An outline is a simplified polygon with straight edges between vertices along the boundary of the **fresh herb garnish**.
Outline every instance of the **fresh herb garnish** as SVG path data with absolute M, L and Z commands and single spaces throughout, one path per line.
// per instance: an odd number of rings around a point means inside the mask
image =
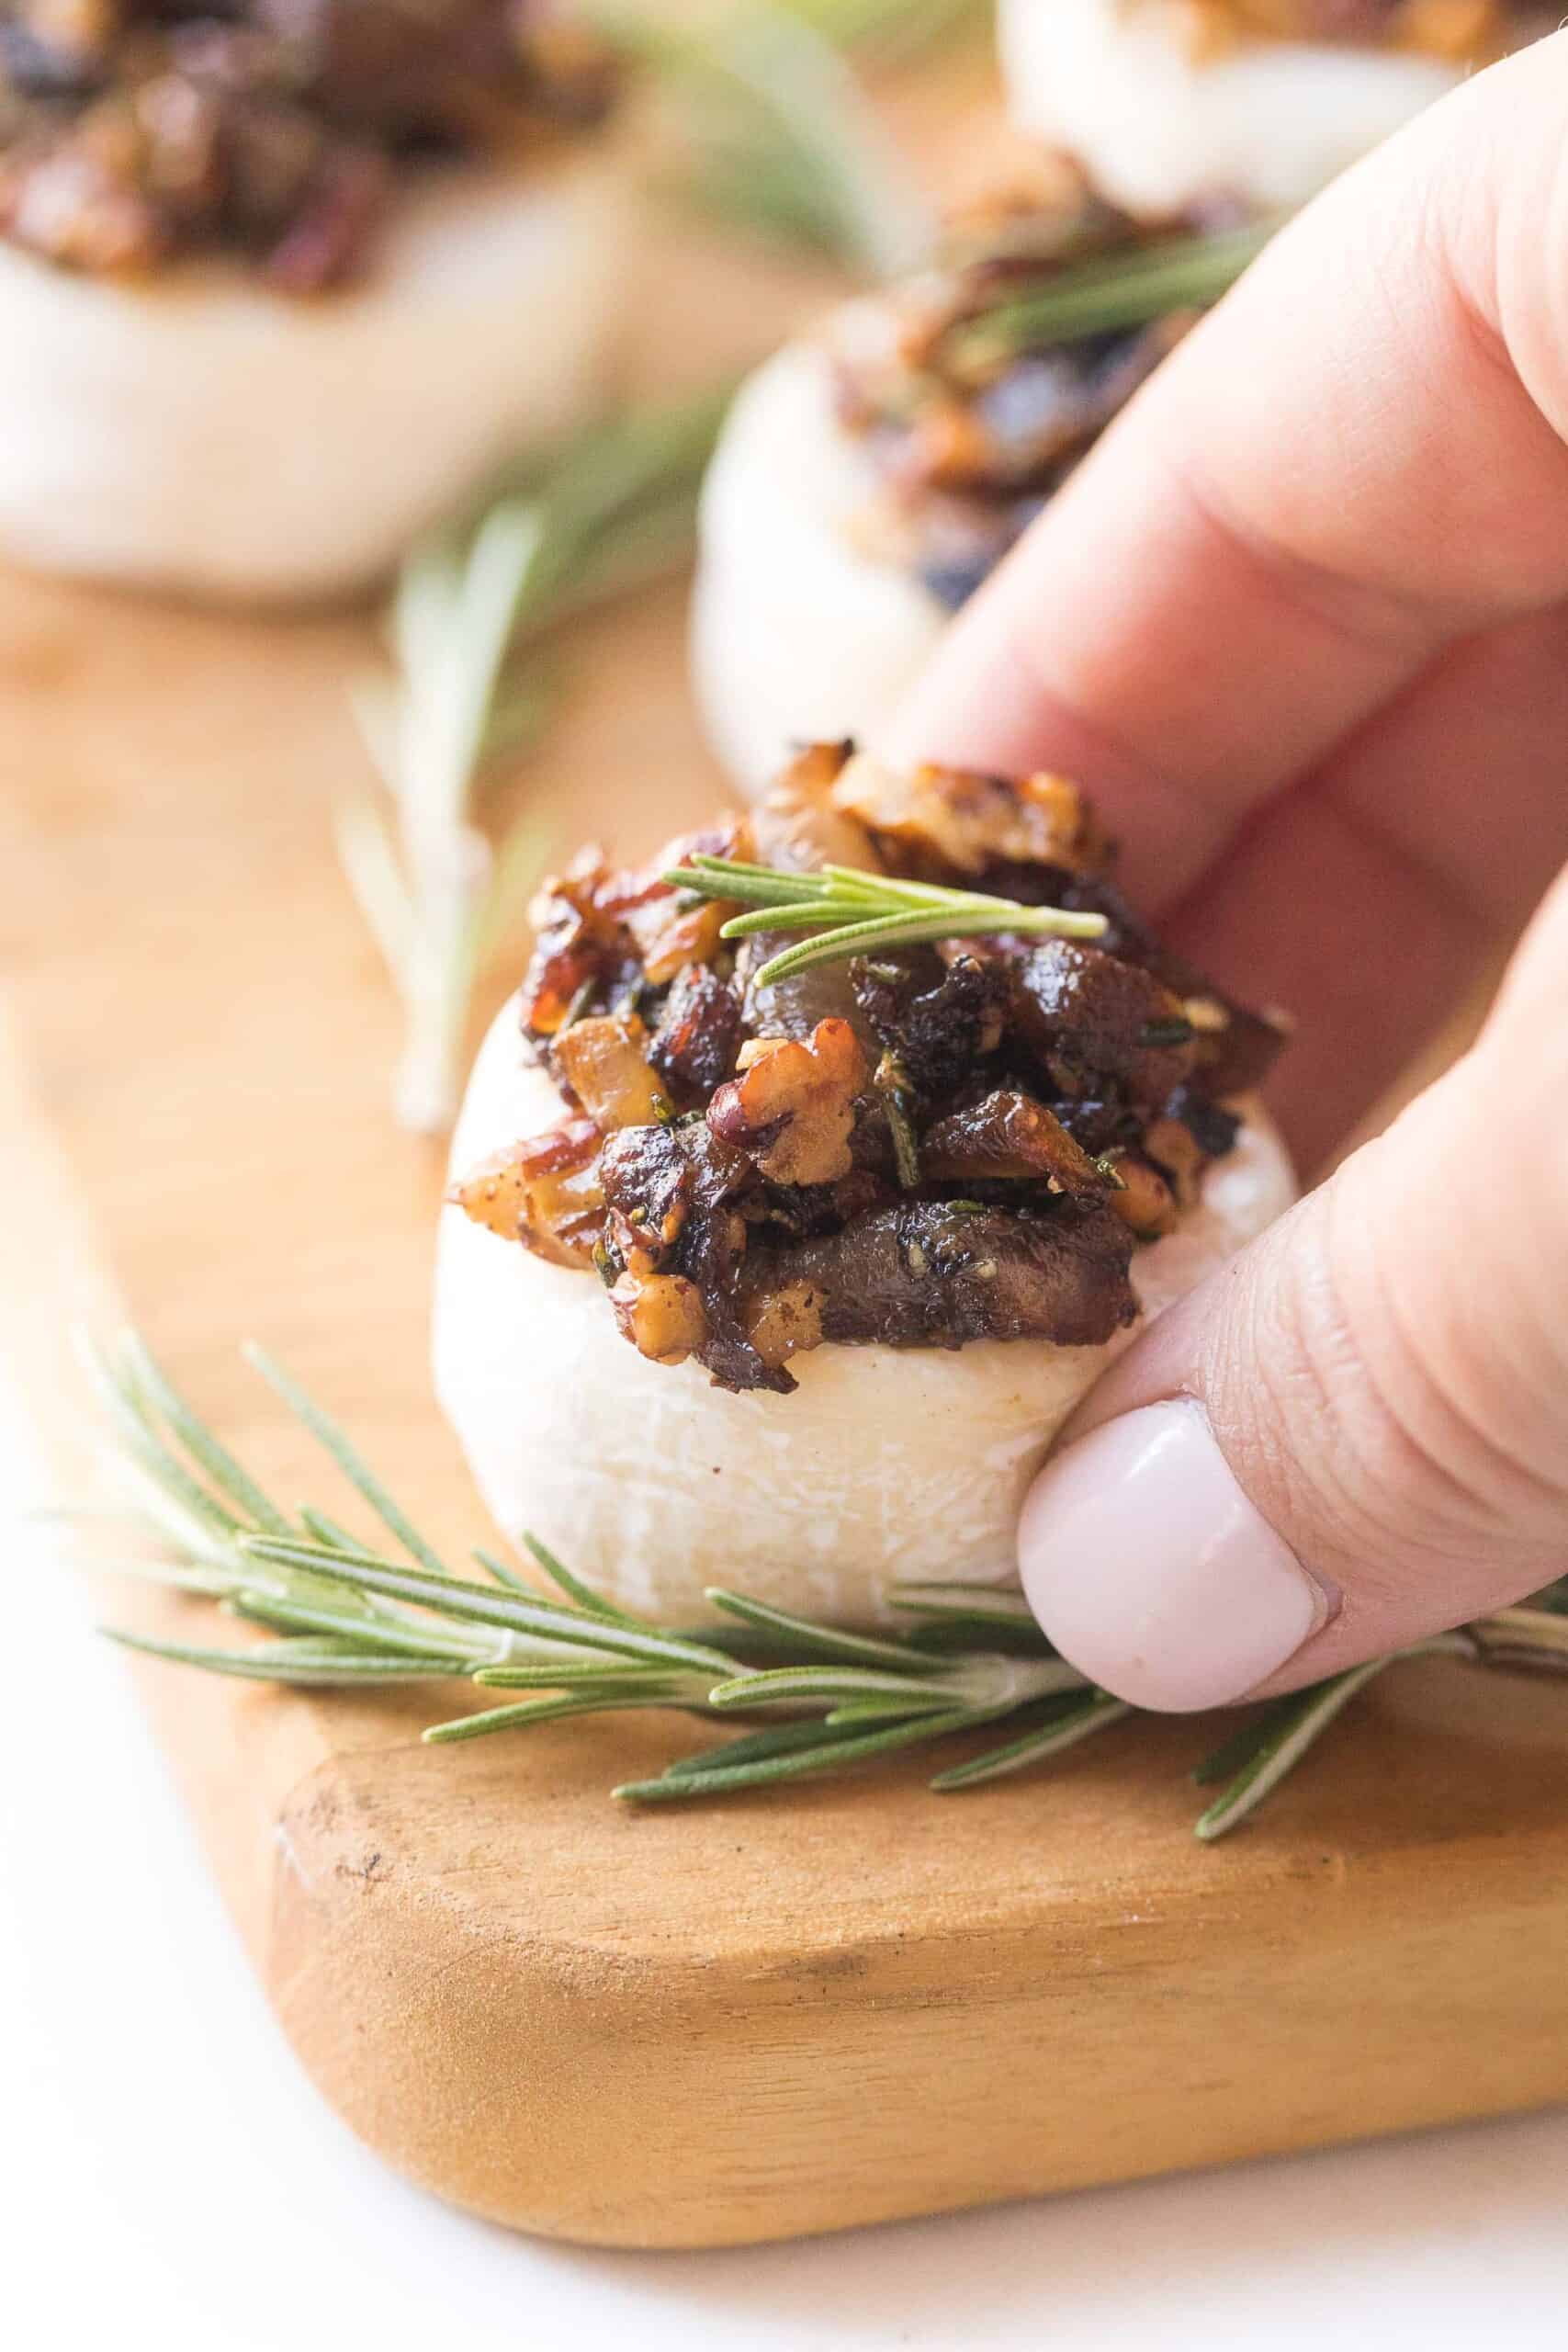
M 660 1778 L 623 1784 L 615 1794 L 636 1803 L 685 1803 L 844 1770 L 955 1735 L 1006 1724 L 1007 1737 L 934 1777 L 934 1791 L 958 1792 L 1046 1760 L 1136 1711 L 1093 1686 L 1051 1650 L 1019 1591 L 942 1583 L 890 1587 L 888 1598 L 915 1625 L 906 1639 L 826 1626 L 734 1591 L 710 1589 L 708 1600 L 733 1628 L 687 1634 L 651 1624 L 600 1597 L 534 1538 L 526 1540 L 536 1566 L 564 1598 L 547 1599 L 486 1550 L 472 1554 L 491 1582 L 453 1576 L 330 1418 L 280 1368 L 254 1348 L 248 1358 L 330 1456 L 396 1547 L 360 1539 L 314 1510 L 284 1513 L 173 1386 L 139 1339 L 128 1334 L 111 1353 L 88 1352 L 110 1422 L 112 1456 L 161 1552 L 116 1566 L 200 1596 L 274 1636 L 243 1648 L 212 1648 L 118 1632 L 113 1638 L 162 1659 L 250 1679 L 343 1689 L 464 1678 L 482 1690 L 527 1694 L 433 1725 L 424 1737 L 439 1745 L 619 1709 L 669 1708 L 719 1722 L 761 1711 L 761 1725 L 675 1760 Z M 1225 1834 L 1256 1810 L 1368 1680 L 1401 1658 L 1443 1653 L 1484 1665 L 1568 1668 L 1568 1586 L 1522 1606 L 1335 1677 L 1256 1713 L 1196 1771 L 1199 1781 L 1229 1781 L 1196 1826 L 1205 1841 Z
M 670 570 L 691 550 L 698 488 L 733 389 L 728 385 L 691 399 L 630 410 L 588 427 L 510 487 L 476 523 L 425 542 L 402 565 L 390 616 L 391 669 L 358 681 L 355 707 L 384 790 L 349 796 L 337 812 L 343 866 L 403 1001 L 406 1030 L 394 1097 L 400 1122 L 419 1132 L 444 1129 L 455 1110 L 471 991 L 491 944 L 543 862 L 543 842 L 526 820 L 493 848 L 478 819 L 501 755 L 517 752 L 535 741 L 550 707 L 547 680 L 517 655 L 555 623 Z
M 1217 301 L 1267 243 L 1280 223 L 1275 217 L 1242 228 L 1142 243 L 1053 272 L 1038 287 L 953 324 L 945 338 L 944 357 L 955 373 L 981 378 L 1021 353 L 1134 328 L 1181 311 L 1204 309 Z
M 883 281 L 915 267 L 931 249 L 933 218 L 833 40 L 789 9 L 755 0 L 703 10 L 691 24 L 596 0 L 590 19 L 621 52 L 646 69 L 674 119 L 684 158 L 673 189 L 687 205 L 725 225 L 830 258 L 864 277 Z
M 666 884 L 696 896 L 739 904 L 751 910 L 728 920 L 720 933 L 726 940 L 784 931 L 818 931 L 821 936 L 773 956 L 755 974 L 755 985 L 765 987 L 821 963 L 946 939 L 1014 933 L 1095 939 L 1108 929 L 1104 915 L 1012 901 L 1003 897 L 902 880 L 830 864 L 813 873 L 801 873 L 695 854 L 687 865 L 663 875 Z

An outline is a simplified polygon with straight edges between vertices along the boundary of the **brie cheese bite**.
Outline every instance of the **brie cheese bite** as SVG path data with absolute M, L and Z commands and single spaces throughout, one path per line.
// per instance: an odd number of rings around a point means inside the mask
M 998 1581 L 1011 1576 L 1017 1509 L 1057 1429 L 1143 1317 L 1186 1292 L 1275 1217 L 1294 1195 L 1285 1151 L 1252 1094 L 1281 1043 L 1277 1024 L 1237 1005 L 1156 941 L 1115 889 L 1110 848 L 1077 790 L 1053 775 L 1010 782 L 932 768 L 899 775 L 839 744 L 806 752 L 762 806 L 626 875 L 588 851 L 541 893 L 533 965 L 479 1057 L 458 1127 L 435 1286 L 436 1386 L 493 1515 L 513 1540 L 531 1530 L 613 1600 L 667 1620 L 700 1620 L 712 1583 L 841 1622 L 873 1621 L 895 1578 Z M 701 854 L 805 874 L 829 864 L 1066 910 L 1079 937 L 987 931 L 824 961 L 774 980 L 759 976 L 792 935 L 721 936 L 737 906 L 671 887 L 666 871 Z
M 763 790 L 796 742 L 852 736 L 870 741 L 926 661 L 949 617 L 978 585 L 1194 318 L 1249 255 L 1256 235 L 1237 209 L 1220 207 L 1142 228 L 1103 199 L 1059 156 L 1036 155 L 951 223 L 937 265 L 918 277 L 840 309 L 812 340 L 786 345 L 744 385 L 728 416 L 703 492 L 691 642 L 694 685 L 713 745 L 748 797 Z
M 506 460 L 568 426 L 600 387 L 616 311 L 630 204 L 624 105 L 612 57 L 548 0 L 0 0 L 0 552 L 48 568 L 223 597 L 276 599 L 333 595 L 369 582 Z
M 998 42 L 1011 115 L 1021 128 L 1074 153 L 1111 197 L 1135 212 L 1161 213 L 1218 190 L 1267 206 L 1297 205 L 1476 67 L 1548 31 L 1556 17 L 1528 0 L 998 0 Z

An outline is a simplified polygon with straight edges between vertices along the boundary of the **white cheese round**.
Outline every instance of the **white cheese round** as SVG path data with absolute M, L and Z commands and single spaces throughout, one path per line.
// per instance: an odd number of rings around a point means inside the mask
M 312 300 L 282 297 L 231 263 L 188 262 L 135 284 L 71 274 L 0 242 L 0 551 L 40 567 L 225 599 L 312 599 L 352 590 L 389 570 L 412 541 L 521 449 L 570 425 L 599 390 L 623 281 L 630 198 L 624 132 L 529 168 L 454 168 L 418 181 L 400 194 L 364 280 Z
M 1025 1492 L 1063 1421 L 1131 1333 L 1102 1347 L 1068 1349 L 1033 1341 L 976 1342 L 956 1351 L 826 1345 L 791 1363 L 800 1386 L 789 1396 L 720 1391 L 698 1363 L 650 1363 L 622 1337 L 595 1276 L 548 1263 L 472 1223 L 455 1205 L 444 1211 L 435 1287 L 434 1348 L 436 1387 L 493 1518 L 514 1543 L 527 1529 L 617 1603 L 671 1623 L 706 1618 L 705 1586 L 732 1585 L 781 1606 L 845 1623 L 886 1618 L 882 1589 L 897 1578 L 998 1582 L 1014 1575 L 1014 1525 Z M 1269 1119 L 1252 1102 L 1235 1151 L 1209 1169 L 1201 1204 L 1178 1232 L 1138 1253 L 1134 1283 L 1149 1315 L 1185 1293 L 1277 1216 L 1296 1195 L 1287 1154 Z M 499 1016 L 476 1065 L 452 1150 L 456 1173 L 562 1116 L 562 1103 L 547 1074 L 524 1060 L 515 1002 Z
M 1408 51 L 1244 39 L 1206 61 L 1188 53 L 1177 8 L 1167 0 L 998 0 L 998 40 L 1010 111 L 1018 127 L 1073 153 L 1109 197 L 1133 212 L 1157 214 L 1179 209 L 1214 191 L 1235 195 L 1269 207 L 1298 204 L 1461 79 L 1461 68 Z
M 862 553 L 853 542 L 854 519 L 878 489 L 876 473 L 854 437 L 841 429 L 834 414 L 830 359 L 824 342 L 787 345 L 750 378 L 732 407 L 705 484 L 699 524 L 699 561 L 693 604 L 691 650 L 694 689 L 714 747 L 746 796 L 760 797 L 802 741 L 872 737 L 911 683 L 941 635 L 947 615 L 911 572 Z

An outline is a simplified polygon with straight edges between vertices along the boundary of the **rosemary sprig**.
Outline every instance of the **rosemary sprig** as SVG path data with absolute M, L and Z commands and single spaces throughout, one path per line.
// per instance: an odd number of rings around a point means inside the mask
M 817 931 L 820 936 L 771 956 L 755 975 L 757 985 L 767 986 L 818 964 L 938 940 L 1008 933 L 1094 939 L 1107 929 L 1105 916 L 1012 901 L 1003 897 L 900 880 L 832 864 L 808 874 L 694 854 L 687 865 L 665 873 L 664 882 L 698 897 L 742 905 L 751 910 L 730 918 L 721 928 L 726 939 L 795 930 Z
M 674 115 L 686 162 L 677 190 L 688 205 L 728 226 L 825 256 L 873 280 L 888 279 L 916 266 L 931 249 L 935 223 L 826 26 L 764 0 L 708 8 L 687 25 L 602 0 L 590 13 L 603 33 L 650 73 Z
M 692 546 L 697 490 L 730 395 L 728 385 L 684 401 L 631 410 L 585 429 L 529 474 L 504 488 L 478 521 L 425 542 L 405 560 L 392 604 L 390 671 L 358 681 L 355 707 L 384 790 L 349 796 L 336 812 L 343 867 L 404 1002 L 405 1037 L 394 1096 L 400 1120 L 418 1132 L 440 1132 L 454 1112 L 472 986 L 496 934 L 542 863 L 543 841 L 525 819 L 493 849 L 479 821 L 487 786 L 502 753 L 514 755 L 536 740 L 549 707 L 548 684 L 535 663 L 520 672 L 516 655 L 553 624 L 679 563 Z
M 958 322 L 947 334 L 943 355 L 955 374 L 983 379 L 1017 354 L 1136 327 L 1182 310 L 1205 308 L 1216 302 L 1262 249 L 1280 223 L 1270 218 L 1235 230 L 1175 237 L 1097 257 L 1052 273 L 1035 288 L 1001 302 L 980 316 Z
M 717 1721 L 755 1713 L 760 1725 L 678 1758 L 658 1778 L 622 1784 L 615 1795 L 637 1804 L 684 1804 L 847 1770 L 990 1725 L 1007 1725 L 1002 1742 L 936 1773 L 931 1789 L 956 1793 L 1044 1762 L 1134 1713 L 1053 1653 L 1019 1592 L 941 1583 L 891 1586 L 888 1600 L 917 1624 L 908 1639 L 853 1634 L 716 1587 L 707 1600 L 737 1630 L 686 1634 L 650 1623 L 597 1596 L 533 1538 L 534 1560 L 562 1597 L 551 1600 L 482 1551 L 472 1555 L 490 1580 L 454 1577 L 339 1428 L 283 1370 L 254 1348 L 249 1358 L 332 1461 L 394 1548 L 349 1533 L 314 1509 L 286 1515 L 175 1388 L 134 1334 L 87 1358 L 107 1410 L 109 1459 L 159 1549 L 145 1558 L 98 1564 L 203 1597 L 275 1637 L 236 1649 L 115 1633 L 126 1645 L 175 1664 L 299 1687 L 351 1689 L 466 1678 L 475 1688 L 525 1695 L 433 1724 L 424 1738 L 440 1746 L 605 1712 L 666 1708 Z M 1228 1783 L 1196 1826 L 1204 1841 L 1226 1835 L 1258 1806 L 1372 1677 L 1404 1657 L 1443 1653 L 1491 1667 L 1529 1665 L 1568 1671 L 1568 1623 L 1555 1589 L 1536 1602 L 1344 1673 L 1261 1711 L 1197 1770 L 1199 1781 Z

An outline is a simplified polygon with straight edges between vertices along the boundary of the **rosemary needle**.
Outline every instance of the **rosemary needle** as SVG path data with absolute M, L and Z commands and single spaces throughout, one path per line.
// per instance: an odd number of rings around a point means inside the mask
M 765 987 L 818 964 L 939 940 L 1003 934 L 1097 939 L 1108 929 L 1104 915 L 1020 902 L 994 895 L 927 885 L 830 865 L 816 875 L 793 872 L 704 854 L 662 876 L 667 884 L 690 894 L 749 909 L 725 922 L 720 934 L 728 940 L 795 930 L 814 930 L 819 936 L 773 955 L 755 974 L 756 986 Z
M 407 1556 L 391 1557 L 309 1509 L 288 1520 L 164 1374 L 134 1334 L 88 1357 L 107 1408 L 106 1451 L 129 1482 L 160 1550 L 125 1571 L 207 1597 L 278 1637 L 228 1650 L 118 1632 L 125 1645 L 178 1666 L 298 1687 L 353 1689 L 462 1678 L 477 1688 L 536 1694 L 433 1724 L 425 1738 L 443 1746 L 606 1713 L 661 1707 L 717 1723 L 755 1711 L 761 1725 L 675 1759 L 659 1779 L 625 1783 L 613 1793 L 632 1804 L 686 1804 L 864 1766 L 990 1725 L 1006 1725 L 1004 1740 L 936 1773 L 933 1791 L 957 1793 L 1044 1763 L 1135 1712 L 1089 1684 L 1048 1647 L 1020 1592 L 953 1584 L 892 1585 L 887 1600 L 919 1627 L 908 1642 L 845 1632 L 720 1588 L 707 1598 L 739 1629 L 689 1635 L 650 1623 L 604 1600 L 532 1537 L 535 1563 L 564 1598 L 553 1600 L 480 1552 L 490 1582 L 451 1577 L 341 1429 L 277 1365 L 252 1353 L 276 1391 Z M 1520 1664 L 1568 1671 L 1567 1588 L 1455 1634 L 1355 1668 L 1254 1716 L 1198 1770 L 1198 1780 L 1228 1783 L 1196 1826 L 1205 1842 L 1229 1833 L 1270 1793 L 1369 1681 L 1406 1657 L 1446 1654 L 1494 1669 Z
M 392 601 L 389 669 L 356 681 L 353 705 L 382 788 L 344 798 L 335 816 L 340 863 L 402 1000 L 406 1026 L 394 1097 L 400 1122 L 418 1132 L 440 1132 L 456 1108 L 472 988 L 495 936 L 543 863 L 543 841 L 526 818 L 493 847 L 479 822 L 490 780 L 502 753 L 513 757 L 537 736 L 550 706 L 547 681 L 518 657 L 545 629 L 681 562 L 693 543 L 697 490 L 731 395 L 728 383 L 681 401 L 631 408 L 587 426 L 497 492 L 477 519 L 423 542 L 405 560 Z
M 1015 355 L 1133 328 L 1180 311 L 1204 309 L 1217 301 L 1267 243 L 1280 224 L 1276 217 L 1234 230 L 1172 238 L 1100 256 L 1052 273 L 1033 289 L 954 324 L 946 336 L 945 357 L 957 373 L 983 377 Z
M 843 44 L 833 39 L 835 28 L 764 0 L 733 0 L 697 11 L 693 23 L 594 0 L 589 18 L 625 54 L 649 73 L 673 115 L 684 151 L 684 170 L 674 189 L 688 206 L 726 226 L 829 257 L 863 276 L 883 281 L 918 266 L 933 243 L 934 220 L 840 51 L 855 33 L 846 19 Z

